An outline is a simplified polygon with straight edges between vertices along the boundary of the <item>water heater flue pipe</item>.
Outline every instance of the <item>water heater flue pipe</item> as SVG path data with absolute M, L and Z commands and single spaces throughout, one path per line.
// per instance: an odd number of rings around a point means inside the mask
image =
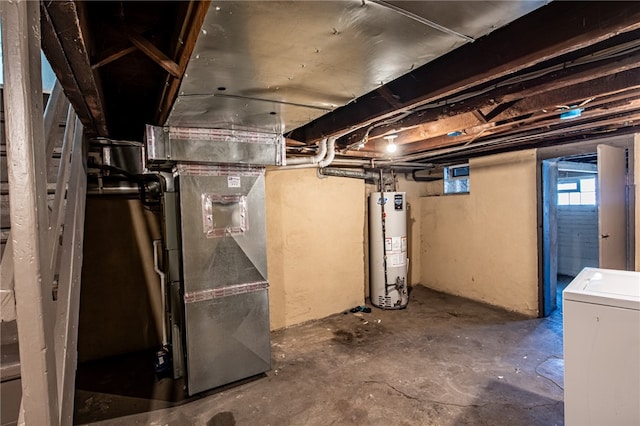
M 327 152 L 328 150 L 326 157 L 318 163 L 318 167 L 320 168 L 324 168 L 330 165 L 333 161 L 335 157 L 335 147 L 336 139 L 338 138 L 333 137 L 329 139 L 327 147 Z
M 318 152 L 313 156 L 287 158 L 286 163 L 287 166 L 292 165 L 316 165 L 326 157 L 327 151 L 327 138 L 324 138 L 319 145 Z

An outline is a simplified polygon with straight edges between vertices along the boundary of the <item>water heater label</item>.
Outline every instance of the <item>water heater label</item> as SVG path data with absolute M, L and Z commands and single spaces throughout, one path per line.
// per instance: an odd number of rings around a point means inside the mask
M 390 267 L 395 267 L 402 266 L 406 264 L 406 257 L 404 254 L 400 253 L 401 254 L 396 254 L 388 255 L 387 258 L 387 266 Z
M 394 209 L 397 210 L 403 210 L 403 195 L 401 194 L 397 194 L 395 195 L 394 196 Z
M 401 241 L 401 237 L 392 237 L 392 250 L 393 252 L 397 252 L 401 251 L 401 246 L 402 248 Z

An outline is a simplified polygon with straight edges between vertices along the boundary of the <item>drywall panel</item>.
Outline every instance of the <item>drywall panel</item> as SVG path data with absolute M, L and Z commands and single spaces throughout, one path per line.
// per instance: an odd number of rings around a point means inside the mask
M 161 304 L 159 279 L 153 268 L 152 240 L 160 238 L 160 215 L 144 208 L 139 200 L 114 197 L 88 197 L 86 209 L 84 250 L 82 274 L 78 348 L 79 361 L 83 361 L 143 350 L 159 346 L 161 342 Z
M 599 262 L 598 247 L 598 214 L 596 206 L 578 205 L 558 206 L 557 213 L 558 243 L 558 274 L 573 276 L 577 275 L 584 267 L 598 267 Z
M 430 288 L 484 302 L 535 317 L 538 312 L 537 184 L 536 161 L 535 149 L 476 158 L 470 161 L 470 194 L 425 197 L 421 199 L 421 283 Z
M 329 177 L 319 180 L 314 169 L 284 169 L 268 168 L 266 176 L 267 230 L 267 246 L 271 329 L 278 329 L 314 319 L 325 317 L 363 303 L 364 262 L 365 196 L 364 182 L 357 179 Z

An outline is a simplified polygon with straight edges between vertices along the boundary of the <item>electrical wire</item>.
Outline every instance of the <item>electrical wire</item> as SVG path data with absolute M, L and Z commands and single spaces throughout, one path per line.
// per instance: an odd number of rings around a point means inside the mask
M 550 73 L 593 63 L 604 60 L 611 59 L 631 54 L 640 51 L 640 40 L 631 40 L 631 41 L 602 50 L 582 58 L 573 61 L 565 62 L 539 70 L 508 78 L 500 82 L 475 91 L 461 94 L 455 97 L 451 97 L 435 102 L 424 104 L 407 111 L 402 112 L 398 116 L 370 125 L 362 139 L 349 145 L 340 151 L 343 155 L 355 146 L 367 143 L 369 134 L 374 128 L 396 123 L 410 115 L 423 111 L 442 107 L 448 105 L 459 103 L 500 88 L 514 84 L 523 83 L 541 77 Z

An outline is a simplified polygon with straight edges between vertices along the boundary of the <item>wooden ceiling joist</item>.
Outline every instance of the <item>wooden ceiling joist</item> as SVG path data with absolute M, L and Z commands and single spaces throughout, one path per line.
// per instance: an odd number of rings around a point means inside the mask
M 355 101 L 292 131 L 288 136 L 299 141 L 311 142 L 323 137 L 337 134 L 351 128 L 364 127 L 436 100 L 445 98 L 471 88 L 508 75 L 582 48 L 593 45 L 621 33 L 640 29 L 640 2 L 622 3 L 613 8 L 605 2 L 586 2 L 577 7 L 571 2 L 553 2 L 471 44 L 465 45 L 387 84 L 388 93 L 384 97 L 377 90 L 362 96 Z M 399 100 L 400 110 L 388 102 L 389 96 Z
M 559 111 L 549 111 L 534 115 L 524 117 L 519 120 L 486 128 L 475 134 L 471 132 L 458 137 L 441 136 L 402 146 L 402 154 L 412 154 L 445 147 L 470 144 L 478 141 L 489 140 L 496 135 L 500 138 L 515 138 L 541 132 L 541 129 L 554 129 L 559 130 L 566 129 L 575 134 L 613 123 L 623 121 L 629 121 L 636 120 L 640 110 L 640 91 L 634 90 L 633 92 L 610 97 L 599 103 L 595 103 L 579 117 L 568 120 L 558 120 Z M 625 104 L 620 106 L 614 104 L 621 99 L 625 99 Z M 633 93 L 639 98 L 629 100 Z
M 142 36 L 132 31 L 128 31 L 128 37 L 132 44 L 135 46 L 152 60 L 175 78 L 180 78 L 183 71 L 173 60 L 166 56 L 163 52 Z
M 92 65 L 92 69 L 96 69 L 108 64 L 121 58 L 137 50 L 137 46 L 131 46 L 121 49 L 114 49 L 107 52 L 102 55 L 102 58 Z
M 637 133 L 640 129 L 640 110 L 626 116 L 625 126 L 620 126 L 620 118 L 616 116 L 596 122 L 588 122 L 584 124 L 565 123 L 559 126 L 552 126 L 545 128 L 541 128 L 517 136 L 505 137 L 489 142 L 483 141 L 476 144 L 467 145 L 462 149 L 450 153 L 446 147 L 443 152 L 434 152 L 424 155 L 424 159 L 433 162 L 451 161 L 455 162 L 474 157 L 502 152 L 532 148 L 540 148 L 571 143 L 581 140 L 586 140 L 605 137 L 609 138 L 626 134 Z
M 158 125 L 163 125 L 168 117 L 172 106 L 176 99 L 181 82 L 201 29 L 210 4 L 210 0 L 195 1 L 191 0 L 185 18 L 178 34 L 176 34 L 178 42 L 176 45 L 174 55 L 179 71 L 179 75 L 173 75 L 168 76 L 158 101 L 158 107 L 155 122 Z
M 497 85 L 497 87 L 468 98 L 463 101 L 436 107 L 420 110 L 404 118 L 388 124 L 378 126 L 369 132 L 369 136 L 373 137 L 401 129 L 406 129 L 460 114 L 474 113 L 480 115 L 479 119 L 487 121 L 495 121 L 499 117 L 503 117 L 505 112 L 511 110 L 511 106 L 522 99 L 535 98 L 553 93 L 554 104 L 562 104 L 574 101 L 576 96 L 571 91 L 570 87 L 581 84 L 582 100 L 602 93 L 609 93 L 608 83 L 601 89 L 597 82 L 613 81 L 617 75 L 627 75 L 628 70 L 639 76 L 637 69 L 640 65 L 640 52 L 633 52 L 619 57 L 614 57 L 580 65 L 553 70 L 534 78 L 503 85 Z M 362 129 L 353 133 L 346 138 L 344 145 L 348 145 L 363 137 L 366 129 Z M 624 89 L 624 81 L 628 81 L 630 77 L 620 77 L 617 84 L 620 89 Z M 602 78 L 612 76 L 612 78 L 600 80 Z M 563 94 L 567 98 L 562 100 Z
M 54 2 L 41 2 L 41 16 L 42 48 L 53 70 L 63 86 L 65 93 L 81 120 L 88 133 L 99 136 L 107 136 L 108 132 L 101 89 L 91 66 L 85 34 L 81 27 L 80 14 L 76 2 L 70 1 L 56 1 Z

